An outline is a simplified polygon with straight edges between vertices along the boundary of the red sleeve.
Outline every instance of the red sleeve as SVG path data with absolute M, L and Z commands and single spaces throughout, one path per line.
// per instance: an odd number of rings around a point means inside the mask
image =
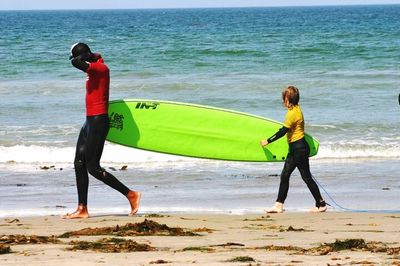
M 87 73 L 100 73 L 107 72 L 108 70 L 107 66 L 102 62 L 100 61 L 96 61 L 98 62 L 91 62 L 89 65 L 89 69 L 88 67 Z

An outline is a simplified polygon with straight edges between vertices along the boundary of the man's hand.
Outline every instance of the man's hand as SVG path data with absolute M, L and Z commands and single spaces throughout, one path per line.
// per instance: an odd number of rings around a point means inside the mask
M 78 69 L 79 69 L 84 72 L 86 72 L 89 67 L 89 63 L 88 63 L 93 55 L 92 53 L 88 52 L 87 52 L 71 59 L 71 61 L 72 65 Z

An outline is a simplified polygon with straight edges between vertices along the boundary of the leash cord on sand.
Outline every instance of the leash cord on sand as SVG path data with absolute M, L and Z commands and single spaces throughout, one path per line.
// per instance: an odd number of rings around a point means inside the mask
M 334 208 L 336 208 L 335 207 L 344 211 L 350 212 L 367 213 L 400 213 L 400 210 L 359 210 L 347 208 L 343 207 L 334 200 L 333 198 L 327 191 L 317 180 L 313 175 L 312 177 L 313 179 L 317 184 L 325 193 L 331 201 L 332 202 L 334 206 L 330 205 L 332 204 L 325 203 L 328 205 Z

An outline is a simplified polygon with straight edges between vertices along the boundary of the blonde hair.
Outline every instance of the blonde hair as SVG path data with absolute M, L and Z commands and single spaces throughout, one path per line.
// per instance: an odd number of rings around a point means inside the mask
M 293 86 L 288 86 L 282 90 L 282 100 L 285 104 L 285 100 L 287 99 L 289 108 L 299 104 L 300 96 L 299 90 L 297 87 Z

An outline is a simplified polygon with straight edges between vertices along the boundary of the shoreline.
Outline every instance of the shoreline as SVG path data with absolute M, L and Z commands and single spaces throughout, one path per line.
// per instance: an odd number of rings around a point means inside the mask
M 67 220 L 57 216 L 14 217 L 0 219 L 0 245 L 8 245 L 12 253 L 0 255 L 0 265 L 70 265 L 74 263 L 78 265 L 152 265 L 156 264 L 179 265 L 319 265 L 325 264 L 344 265 L 400 265 L 400 214 L 388 213 L 366 213 L 332 212 L 321 213 L 287 212 L 282 214 L 259 215 L 255 214 L 236 215 L 232 214 L 197 214 L 177 213 L 140 215 L 133 217 L 125 215 L 96 215 L 87 219 Z M 77 242 L 94 243 L 102 239 L 112 240 L 113 247 L 112 251 L 70 250 Z M 163 231 L 146 233 L 142 231 L 115 233 L 128 224 L 139 224 L 148 228 L 155 225 L 159 228 L 172 228 L 175 235 L 169 235 Z M 104 235 L 91 235 L 89 228 L 105 229 L 106 227 L 115 228 Z M 133 243 L 147 246 L 150 251 L 125 251 L 125 247 L 132 247 Z M 118 241 L 123 241 L 124 246 L 115 247 Z M 74 235 L 79 230 L 85 234 Z M 59 237 L 67 232 L 69 237 Z M 48 237 L 39 241 L 40 236 Z
M 213 161 L 210 165 L 187 165 L 173 164 L 169 167 L 144 167 L 129 164 L 127 169 L 120 170 L 122 166 L 117 164 L 104 164 L 119 180 L 132 189 L 144 192 L 140 210 L 142 214 L 155 213 L 164 213 L 225 214 L 261 214 L 264 209 L 270 207 L 276 199 L 279 182 L 279 174 L 282 169 L 282 164 L 272 165 L 234 164 L 232 165 Z M 359 162 L 355 163 L 343 162 L 339 163 L 319 162 L 312 164 L 312 173 L 320 185 L 320 191 L 326 202 L 332 205 L 333 211 L 357 210 L 388 210 L 399 211 L 400 196 L 399 192 L 400 184 L 397 175 L 398 160 L 393 161 Z M 10 216 L 17 217 L 38 215 L 61 215 L 75 210 L 77 200 L 75 175 L 72 168 L 65 168 L 59 164 L 47 164 L 48 170 L 36 168 L 31 171 L 10 171 L 0 165 L 0 177 L 2 184 L 0 188 L 1 202 L 0 219 Z M 129 205 L 125 198 L 96 179 L 91 177 L 89 191 L 90 213 L 116 215 L 129 212 Z M 303 212 L 313 207 L 313 198 L 296 170 L 290 180 L 290 190 L 285 206 L 288 212 Z

